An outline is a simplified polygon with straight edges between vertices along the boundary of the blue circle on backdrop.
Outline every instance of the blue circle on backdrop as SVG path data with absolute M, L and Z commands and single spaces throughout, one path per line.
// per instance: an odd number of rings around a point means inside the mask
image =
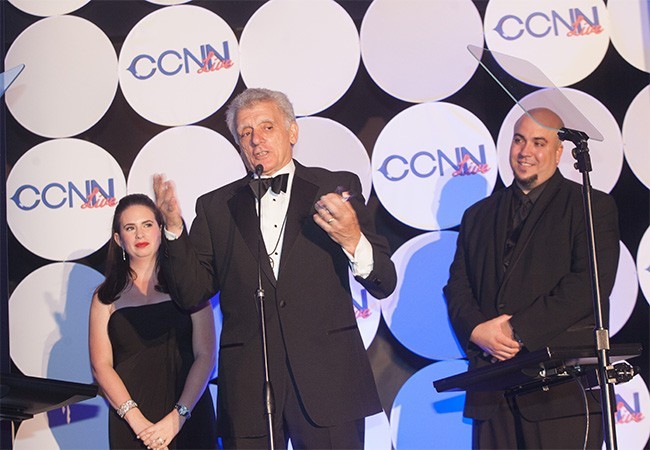
M 395 398 L 390 415 L 391 434 L 394 448 L 398 450 L 403 449 L 471 449 L 472 420 L 462 417 L 465 398 L 465 392 L 459 391 L 438 393 L 433 386 L 434 381 L 467 371 L 468 363 L 462 360 L 438 362 L 425 367 L 416 373 L 406 381 Z
M 449 269 L 455 253 L 458 233 L 453 231 L 442 231 L 422 234 L 404 243 L 391 257 L 395 264 L 398 278 L 398 284 L 393 294 L 386 299 L 380 302 L 383 317 L 392 334 L 409 350 L 432 360 L 445 360 L 461 358 L 465 355 L 459 345 L 449 321 L 446 302 L 442 290 L 449 278 Z

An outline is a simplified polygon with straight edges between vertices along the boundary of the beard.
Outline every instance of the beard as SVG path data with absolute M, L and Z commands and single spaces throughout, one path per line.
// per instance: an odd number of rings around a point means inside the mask
M 538 175 L 536 174 L 530 176 L 526 178 L 522 178 L 517 176 L 517 174 L 513 172 L 513 174 L 517 182 L 523 189 L 530 190 L 534 187 L 538 179 Z

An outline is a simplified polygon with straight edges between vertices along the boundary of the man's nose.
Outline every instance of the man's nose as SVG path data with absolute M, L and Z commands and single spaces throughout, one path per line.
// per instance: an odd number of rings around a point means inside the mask
M 519 154 L 523 156 L 527 156 L 532 155 L 533 151 L 532 142 L 528 142 L 521 146 L 521 147 L 519 151 Z
M 261 141 L 262 143 L 262 138 L 261 134 L 254 131 L 251 135 L 251 141 L 253 145 L 258 145 Z

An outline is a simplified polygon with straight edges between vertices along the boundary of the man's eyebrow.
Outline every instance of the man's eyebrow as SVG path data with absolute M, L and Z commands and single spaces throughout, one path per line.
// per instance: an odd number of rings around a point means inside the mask
M 259 125 L 271 123 L 272 124 L 274 123 L 272 119 L 263 119 L 264 120 L 260 120 L 258 123 L 254 124 L 246 124 L 241 126 L 241 128 L 242 130 L 247 129 L 254 128 Z

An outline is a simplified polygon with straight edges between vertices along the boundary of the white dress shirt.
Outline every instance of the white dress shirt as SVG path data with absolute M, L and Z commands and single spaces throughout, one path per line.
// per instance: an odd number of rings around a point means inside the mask
M 274 193 L 270 188 L 263 196 L 261 202 L 261 230 L 266 249 L 266 253 L 276 278 L 279 276 L 279 269 L 288 208 L 295 171 L 295 165 L 293 160 L 273 175 L 289 174 L 287 192 Z M 365 278 L 372 272 L 374 263 L 371 245 L 363 233 L 353 255 L 342 249 L 348 258 L 353 275 Z M 167 240 L 174 240 L 179 237 L 170 232 L 165 227 L 164 232 Z M 256 200 L 256 210 L 259 208 Z

